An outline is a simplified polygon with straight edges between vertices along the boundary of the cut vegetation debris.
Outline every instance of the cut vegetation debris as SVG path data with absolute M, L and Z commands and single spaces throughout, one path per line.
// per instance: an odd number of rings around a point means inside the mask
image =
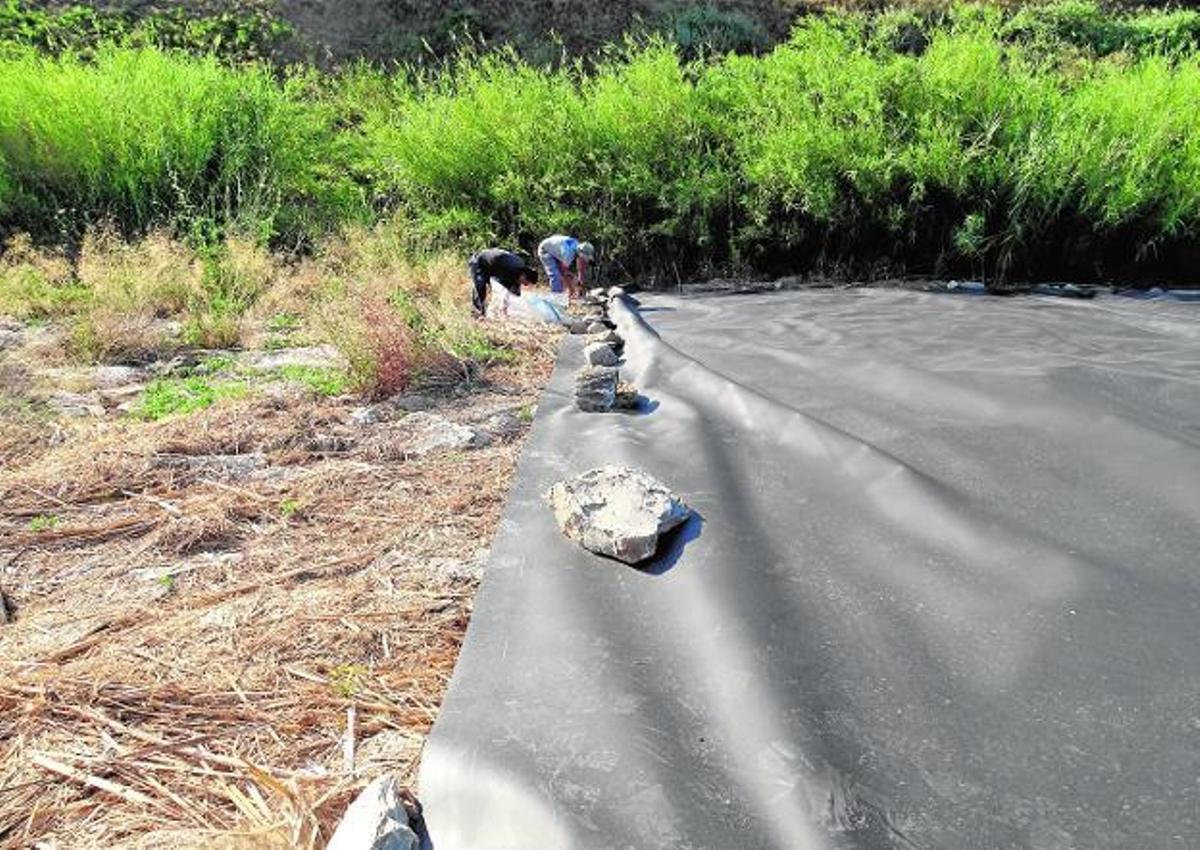
M 390 772 L 411 783 L 425 732 L 433 721 L 468 621 L 481 560 L 504 503 L 527 416 L 552 365 L 553 330 L 535 329 L 499 338 L 516 359 L 419 385 L 422 400 L 450 425 L 473 433 L 505 422 L 504 439 L 480 441 L 454 451 L 414 445 L 425 430 L 350 422 L 357 399 L 343 395 L 336 371 L 288 365 L 241 384 L 221 383 L 244 370 L 232 356 L 199 358 L 191 376 L 150 381 L 138 409 L 174 415 L 67 422 L 43 412 L 23 430 L 6 417 L 0 495 L 0 846 L 240 847 L 323 847 L 350 800 L 372 778 Z M 317 390 L 275 393 L 253 387 L 282 377 Z M 211 408 L 187 412 L 223 394 Z

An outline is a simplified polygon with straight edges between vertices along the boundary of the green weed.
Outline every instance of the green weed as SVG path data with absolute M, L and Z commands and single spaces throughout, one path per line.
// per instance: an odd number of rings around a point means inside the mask
M 232 356 L 219 354 L 207 357 L 193 368 L 192 374 L 199 375 L 214 375 L 233 370 L 236 365 L 236 361 Z
M 302 320 L 300 316 L 290 313 L 276 313 L 266 322 L 266 329 L 273 333 L 287 334 L 298 330 L 302 325 Z
M 517 353 L 511 349 L 497 345 L 487 338 L 484 333 L 477 331 L 472 333 L 461 333 L 449 340 L 447 346 L 452 353 L 459 358 L 471 360 L 481 363 L 503 363 L 507 364 L 516 362 L 518 358 Z
M 180 378 L 160 378 L 150 383 L 143 392 L 133 410 L 134 415 L 144 420 L 153 421 L 169 416 L 186 414 L 207 408 L 222 400 L 244 397 L 250 389 L 245 382 L 232 382 L 214 383 L 201 374 Z
M 281 367 L 277 373 L 280 378 L 301 384 L 317 395 L 332 397 L 342 395 L 346 392 L 349 386 L 349 376 L 342 370 L 338 369 L 294 365 Z
M 362 689 L 365 683 L 368 672 L 366 668 L 360 665 L 339 665 L 330 673 L 330 680 L 332 688 L 335 694 L 343 698 L 350 699 L 356 696 Z
M 29 523 L 29 530 L 36 533 L 53 530 L 58 527 L 61 521 L 59 517 L 55 515 L 39 515 L 32 518 Z
M 0 315 L 7 315 L 28 321 L 41 321 L 71 313 L 88 300 L 90 293 L 88 287 L 74 278 L 69 263 L 60 255 L 36 250 L 27 235 L 19 235 L 9 240 L 0 253 Z M 0 200 L 4 188 L 0 183 Z

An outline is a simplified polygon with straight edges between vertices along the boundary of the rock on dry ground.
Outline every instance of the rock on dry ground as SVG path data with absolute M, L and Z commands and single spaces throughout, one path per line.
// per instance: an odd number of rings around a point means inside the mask
M 367 426 L 402 418 L 405 414 L 429 410 L 436 405 L 437 401 L 425 395 L 414 393 L 410 393 L 354 409 L 350 414 L 350 420 L 354 425 Z
M 685 522 L 690 515 L 690 509 L 663 484 L 643 471 L 624 466 L 607 466 L 588 471 L 576 477 L 554 484 L 547 496 L 561 531 L 568 537 L 590 551 L 635 565 L 650 558 L 656 553 L 661 536 Z
M 586 366 L 576 376 L 576 402 L 579 409 L 588 412 L 605 412 L 611 410 L 615 402 L 619 372 L 616 368 L 604 366 Z
M 509 439 L 521 433 L 525 429 L 525 424 L 518 415 L 510 411 L 502 411 L 488 417 L 482 424 L 482 431 L 493 439 L 500 440 Z
M 490 435 L 482 431 L 452 421 L 440 415 L 426 412 L 413 412 L 404 417 L 402 424 L 405 431 L 412 435 L 410 453 L 417 457 L 440 451 L 462 451 L 485 447 L 493 441 Z
M 220 481 L 240 481 L 267 467 L 269 461 L 263 452 L 248 452 L 241 454 L 172 455 L 161 456 L 154 462 L 161 468 L 177 470 L 193 475 Z
M 0 325 L 0 351 L 20 347 L 24 342 L 24 334 L 22 330 Z
M 134 385 L 140 385 L 148 379 L 148 374 L 146 370 L 124 365 L 101 365 L 92 368 L 90 376 L 91 385 L 100 390 L 114 390 Z
M 50 394 L 46 399 L 47 405 L 58 415 L 71 418 L 92 417 L 103 417 L 106 411 L 100 397 L 94 393 L 76 393 L 64 391 L 57 391 Z
M 384 776 L 369 785 L 350 806 L 328 845 L 326 850 L 419 850 L 420 838 L 412 826 L 408 807 L 413 805 L 412 798 L 394 776 Z
M 245 351 L 237 357 L 239 365 L 245 368 L 267 371 L 288 367 L 333 368 L 343 368 L 347 365 L 345 357 L 332 345 L 315 346 L 267 351 Z
M 365 427 L 401 419 L 409 413 L 390 400 L 356 408 L 350 412 L 349 419 L 352 424 L 361 427 Z

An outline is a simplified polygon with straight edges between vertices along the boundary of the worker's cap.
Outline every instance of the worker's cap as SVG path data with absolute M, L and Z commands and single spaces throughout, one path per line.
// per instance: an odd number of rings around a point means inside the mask
M 585 241 L 579 245 L 579 254 L 583 256 L 588 262 L 592 262 L 595 258 L 595 248 L 593 244 Z

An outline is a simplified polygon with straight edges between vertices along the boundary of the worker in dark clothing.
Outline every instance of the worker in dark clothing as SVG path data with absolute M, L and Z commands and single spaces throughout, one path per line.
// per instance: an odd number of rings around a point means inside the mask
M 473 305 L 477 315 L 484 316 L 489 281 L 494 280 L 514 295 L 519 295 L 523 284 L 531 286 L 537 282 L 538 273 L 527 261 L 518 254 L 500 248 L 490 248 L 479 252 L 472 256 L 469 262 L 469 267 L 473 284 Z

